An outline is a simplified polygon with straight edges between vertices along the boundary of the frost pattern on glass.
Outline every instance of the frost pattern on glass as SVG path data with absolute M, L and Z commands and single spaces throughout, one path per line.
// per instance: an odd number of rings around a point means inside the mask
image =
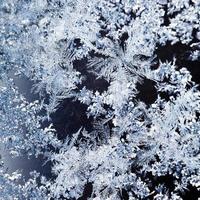
M 84 198 L 85 191 L 89 184 L 92 189 L 87 198 L 95 200 L 117 200 L 126 195 L 131 200 L 137 199 L 174 200 L 182 199 L 188 187 L 192 187 L 195 191 L 200 191 L 200 123 L 199 119 L 200 103 L 200 96 L 199 87 L 194 81 L 190 72 L 183 62 L 179 62 L 180 56 L 173 52 L 171 57 L 164 60 L 159 59 L 157 49 L 167 46 L 180 45 L 188 49 L 183 55 L 187 63 L 200 62 L 200 0 L 192 0 L 93 0 L 1 0 L 0 7 L 0 135 L 1 145 L 8 150 L 13 157 L 25 155 L 37 157 L 43 155 L 47 162 L 52 162 L 52 178 L 46 177 L 36 172 L 31 172 L 30 178 L 24 181 L 20 170 L 9 174 L 4 166 L 3 161 L 0 167 L 0 199 L 74 199 Z M 59 139 L 57 131 L 51 120 L 53 114 L 57 112 L 61 104 L 67 100 L 78 103 L 85 106 L 87 119 L 92 120 L 92 131 L 83 125 L 78 131 L 67 133 L 64 139 Z M 34 83 L 32 90 L 39 96 L 38 100 L 29 101 L 19 90 L 13 79 L 25 76 Z M 101 90 L 95 85 L 103 80 L 105 88 Z M 95 76 L 94 85 L 88 85 L 86 81 Z M 155 93 L 151 101 L 145 100 L 145 96 L 149 97 Z M 146 84 L 150 91 L 140 88 Z M 169 180 L 170 184 L 161 180 Z

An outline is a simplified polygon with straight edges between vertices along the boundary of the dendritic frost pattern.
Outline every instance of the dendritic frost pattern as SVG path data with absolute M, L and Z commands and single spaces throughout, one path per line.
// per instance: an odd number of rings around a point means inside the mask
M 200 189 L 200 123 L 199 119 L 200 101 L 199 86 L 195 83 L 191 74 L 187 67 L 180 65 L 177 61 L 182 56 L 190 62 L 199 62 L 200 54 L 200 0 L 192 0 L 83 0 L 2 0 L 0 6 L 0 130 L 1 142 L 10 152 L 14 156 L 19 156 L 24 154 L 37 157 L 42 154 L 48 162 L 52 162 L 52 178 L 45 177 L 36 172 L 32 172 L 29 180 L 23 182 L 19 171 L 8 174 L 2 163 L 0 170 L 0 199 L 84 199 L 105 200 L 136 199 L 174 200 L 183 199 L 186 191 L 191 187 L 197 194 Z M 77 132 L 63 133 L 64 139 L 59 139 L 57 131 L 52 122 L 52 116 L 64 101 L 78 102 L 86 107 L 86 117 L 91 120 L 92 131 L 82 126 Z M 162 62 L 156 52 L 159 46 L 181 44 L 188 47 L 188 51 L 178 58 L 168 59 Z M 25 77 L 34 82 L 32 90 L 39 95 L 40 99 L 30 102 L 20 92 L 14 81 L 12 76 Z M 101 91 L 95 88 L 97 80 L 103 80 L 105 84 Z M 88 184 L 92 188 L 90 193 L 84 197 Z M 88 87 L 89 76 L 94 77 L 93 84 Z M 145 95 L 150 96 L 154 95 L 151 101 L 145 100 Z M 148 88 L 152 88 L 149 93 Z

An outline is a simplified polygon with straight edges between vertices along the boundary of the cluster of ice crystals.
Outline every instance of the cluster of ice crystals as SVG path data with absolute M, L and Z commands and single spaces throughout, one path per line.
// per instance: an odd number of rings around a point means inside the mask
M 6 174 L 4 168 L 0 169 L 0 199 L 7 199 L 77 199 L 83 195 L 88 184 L 92 185 L 92 190 L 88 198 L 96 200 L 116 200 L 128 195 L 130 199 L 153 199 L 157 200 L 170 199 L 175 200 L 182 199 L 183 191 L 189 186 L 199 190 L 200 180 L 200 123 L 199 119 L 200 101 L 200 93 L 197 86 L 192 80 L 190 72 L 182 66 L 176 66 L 176 59 L 161 62 L 156 52 L 158 46 L 180 44 L 188 46 L 189 50 L 188 60 L 198 62 L 200 57 L 199 51 L 200 47 L 200 0 L 191 0 L 96 0 L 1 0 L 0 9 L 0 140 L 14 156 L 19 155 L 23 151 L 30 155 L 38 156 L 43 153 L 52 163 L 52 180 L 47 180 L 36 173 L 24 184 L 16 183 L 20 176 L 17 172 L 11 175 Z M 69 133 L 73 137 L 67 137 L 63 142 L 57 139 L 56 131 L 52 125 L 43 127 L 44 120 L 50 120 L 51 114 L 55 112 L 62 101 L 67 99 L 73 99 L 87 106 L 87 116 L 93 120 L 93 130 L 89 131 L 83 127 L 76 133 Z M 35 83 L 33 89 L 40 94 L 40 101 L 29 102 L 19 92 L 12 80 L 11 72 L 15 72 L 15 76 L 25 76 Z M 142 85 L 146 82 L 151 83 L 156 92 L 154 103 L 146 103 L 139 98 L 141 91 L 138 86 Z M 98 91 L 93 84 L 89 89 L 86 84 L 88 76 L 95 76 L 97 80 L 102 79 L 108 82 L 108 87 L 103 91 Z M 163 177 L 172 179 L 171 186 L 163 181 L 159 182 Z M 152 96 L 151 92 L 147 89 L 143 95 Z M 156 70 L 151 66 L 157 65 Z

